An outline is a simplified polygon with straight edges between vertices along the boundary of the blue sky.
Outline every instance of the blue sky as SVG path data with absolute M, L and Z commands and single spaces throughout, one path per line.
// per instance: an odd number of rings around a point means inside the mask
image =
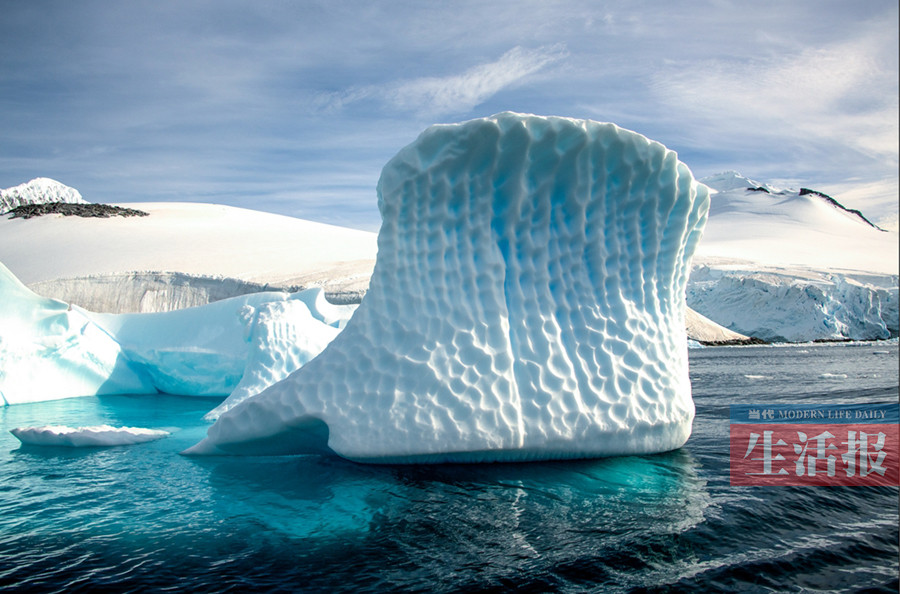
M 321 1 L 2 1 L 0 68 L 0 187 L 9 187 L 42 175 L 75 187 L 91 202 L 178 201 L 218 202 L 372 230 L 379 228 L 375 188 L 382 165 L 431 123 L 460 121 L 507 110 L 611 121 L 668 145 L 700 177 L 732 168 L 760 181 L 818 188 L 879 219 L 896 218 L 898 181 L 898 8 L 896 0 L 763 2 L 711 1 L 362 2 Z

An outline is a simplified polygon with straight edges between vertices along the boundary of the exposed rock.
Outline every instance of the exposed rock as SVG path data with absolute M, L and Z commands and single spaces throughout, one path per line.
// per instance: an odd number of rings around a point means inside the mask
M 94 204 L 90 203 L 78 204 L 51 202 L 53 203 L 24 204 L 10 210 L 7 214 L 11 214 L 10 219 L 19 218 L 28 219 L 49 214 L 59 214 L 65 216 L 76 216 L 88 218 L 108 218 L 112 216 L 128 217 L 133 216 L 146 216 L 150 213 L 138 210 L 103 204 Z
M 887 231 L 870 222 L 858 209 L 848 209 L 830 196 L 822 192 L 806 188 L 800 188 L 799 193 L 800 196 L 809 195 L 814 195 L 822 198 L 827 202 L 844 211 L 854 215 L 872 227 L 881 231 Z

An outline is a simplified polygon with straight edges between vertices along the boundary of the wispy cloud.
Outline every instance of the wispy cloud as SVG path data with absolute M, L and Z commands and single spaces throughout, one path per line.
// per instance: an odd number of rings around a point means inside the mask
M 845 189 L 897 177 L 897 6 L 891 0 L 851 3 L 759 0 L 751 12 L 738 0 L 681 3 L 676 11 L 668 0 L 639 0 L 623 3 L 589 0 L 460 0 L 452 3 L 327 1 L 248 3 L 242 0 L 129 2 L 112 11 L 104 0 L 16 2 L 4 6 L 0 32 L 13 52 L 0 52 L 0 80 L 9 91 L 0 95 L 0 188 L 41 176 L 56 177 L 96 201 L 210 200 L 334 222 L 337 215 L 369 229 L 379 221 L 373 193 L 381 166 L 429 124 L 470 118 L 504 109 L 610 120 L 667 144 L 699 175 L 735 168 L 762 181 L 787 178 L 828 191 L 836 184 Z M 860 196 L 881 209 L 896 212 L 896 193 L 870 186 Z M 848 203 L 870 215 L 867 204 Z
M 898 162 L 898 106 L 896 90 L 896 55 L 887 56 L 883 50 L 891 45 L 875 30 L 871 36 L 830 46 L 807 48 L 793 55 L 746 60 L 742 62 L 714 60 L 686 65 L 674 63 L 656 74 L 654 88 L 661 100 L 682 117 L 702 124 L 695 129 L 720 137 L 730 136 L 746 142 L 750 139 L 810 146 L 828 143 L 896 166 Z
M 395 110 L 410 111 L 422 115 L 436 115 L 466 113 L 502 90 L 520 83 L 528 77 L 565 58 L 568 54 L 563 43 L 530 49 L 516 46 L 505 53 L 496 61 L 475 66 L 462 73 L 439 77 L 425 77 L 378 85 L 354 88 L 328 97 L 329 107 L 339 107 L 366 99 L 377 99 Z

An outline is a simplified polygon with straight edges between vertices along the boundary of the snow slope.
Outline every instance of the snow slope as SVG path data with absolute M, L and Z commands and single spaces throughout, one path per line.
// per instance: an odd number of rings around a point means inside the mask
M 700 180 L 717 191 L 711 196 L 709 221 L 695 258 L 687 293 L 688 306 L 734 331 L 767 340 L 804 341 L 818 339 L 867 339 L 896 337 L 898 328 L 898 233 L 878 230 L 860 216 L 836 205 L 822 195 L 758 183 L 732 171 Z
M 709 223 L 697 253 L 697 264 L 708 262 L 729 263 L 754 269 L 774 267 L 873 273 L 891 275 L 898 275 L 898 234 L 878 230 L 858 216 L 834 206 L 821 196 L 811 193 L 803 195 L 796 189 L 782 189 L 758 183 L 735 172 L 728 172 L 699 180 L 717 192 L 711 196 Z M 764 186 L 769 192 L 747 190 Z
M 460 124 L 431 126 L 385 166 L 377 188 L 382 217 L 378 258 L 369 292 L 347 326 L 321 354 L 284 380 L 222 414 L 203 441 L 187 453 L 288 454 L 331 452 L 359 461 L 402 463 L 555 459 L 658 452 L 680 447 L 689 435 L 694 411 L 688 376 L 684 292 L 691 257 L 701 236 L 709 201 L 707 188 L 694 181 L 689 170 L 664 146 L 616 126 L 589 121 L 506 113 Z
M 127 205 L 150 213 L 147 217 L 97 219 L 51 215 L 27 220 L 0 218 L 0 259 L 22 282 L 43 294 L 96 311 L 114 312 L 163 311 L 201 304 L 220 298 L 275 288 L 293 291 L 319 286 L 338 301 L 357 301 L 367 287 L 376 252 L 376 234 L 228 206 L 185 203 L 142 203 Z
M 29 204 L 38 204 L 55 202 L 70 203 L 87 203 L 78 191 L 50 178 L 38 178 L 11 188 L 0 189 L 0 215 L 19 206 Z

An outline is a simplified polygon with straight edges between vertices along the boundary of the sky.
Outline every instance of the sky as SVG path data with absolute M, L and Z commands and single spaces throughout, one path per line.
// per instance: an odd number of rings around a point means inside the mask
M 382 166 L 430 124 L 462 121 L 509 111 L 610 121 L 667 145 L 700 177 L 732 169 L 763 183 L 820 189 L 883 224 L 896 228 L 898 205 L 898 9 L 897 0 L 715 1 L 409 1 L 166 0 L 90 1 L 0 0 L 0 189 L 48 176 L 76 189 L 90 202 L 188 201 L 227 204 L 374 231 L 380 226 L 375 189 Z

